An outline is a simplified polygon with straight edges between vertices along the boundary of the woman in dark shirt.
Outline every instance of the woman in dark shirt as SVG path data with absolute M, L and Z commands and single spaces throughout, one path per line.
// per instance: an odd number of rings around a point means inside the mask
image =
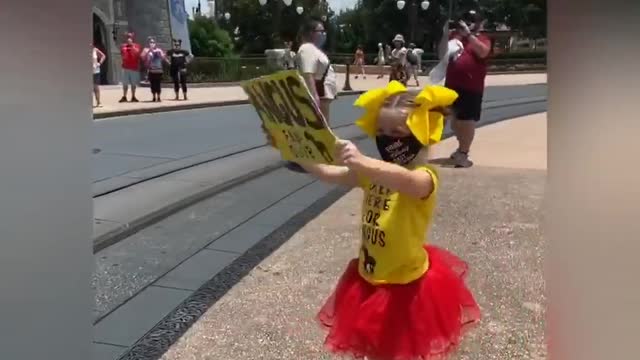
M 175 100 L 179 100 L 179 90 L 182 89 L 184 100 L 187 100 L 187 65 L 190 61 L 192 57 L 189 51 L 181 48 L 182 39 L 173 39 L 173 49 L 169 50 L 166 54 L 170 64 L 170 74 L 174 84 Z

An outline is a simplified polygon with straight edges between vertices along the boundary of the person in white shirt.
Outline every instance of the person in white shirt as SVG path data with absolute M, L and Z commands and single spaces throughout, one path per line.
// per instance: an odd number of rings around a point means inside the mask
M 92 44 L 91 43 L 92 51 L 93 75 L 93 91 L 96 102 L 96 107 L 101 107 L 100 92 L 100 87 L 99 87 L 101 80 L 101 66 L 106 59 L 106 55 Z
M 311 93 L 327 122 L 330 123 L 330 106 L 332 101 L 336 98 L 337 92 L 336 77 L 335 72 L 327 56 L 322 50 L 327 38 L 326 30 L 322 22 L 315 20 L 310 20 L 303 25 L 300 34 L 301 44 L 296 55 L 296 63 L 298 70 L 302 75 Z
M 301 44 L 298 49 L 295 59 L 296 67 L 303 78 L 322 115 L 330 127 L 330 105 L 337 95 L 336 75 L 328 57 L 322 49 L 326 42 L 327 36 L 325 28 L 322 22 L 315 20 L 310 20 L 302 25 L 299 36 Z M 288 162 L 286 166 L 291 171 L 304 173 L 305 171 L 300 165 L 294 162 Z
M 382 43 L 378 43 L 378 49 L 377 62 L 379 74 L 377 78 L 379 79 L 384 77 L 385 54 L 385 50 Z
M 394 48 L 391 52 L 390 57 L 390 63 L 392 70 L 390 76 L 390 81 L 395 80 L 406 80 L 408 77 L 406 66 L 407 68 L 407 50 L 405 46 L 404 47 L 405 41 L 403 35 L 397 34 L 392 41 Z
M 292 42 L 288 41 L 287 40 L 284 44 L 285 46 L 283 58 L 284 66 L 284 68 L 288 70 L 290 69 L 294 69 L 295 67 L 295 58 L 296 54 L 292 49 Z
M 417 48 L 415 44 L 411 43 L 408 50 L 407 54 L 408 80 L 413 76 L 416 82 L 416 86 L 420 86 L 418 77 L 421 71 L 421 64 L 422 56 L 424 52 L 421 48 Z
M 392 62 L 400 62 L 403 66 L 406 65 L 406 61 L 407 49 L 404 45 L 405 45 L 405 41 L 403 35 L 397 34 L 392 41 L 394 47 L 391 53 Z

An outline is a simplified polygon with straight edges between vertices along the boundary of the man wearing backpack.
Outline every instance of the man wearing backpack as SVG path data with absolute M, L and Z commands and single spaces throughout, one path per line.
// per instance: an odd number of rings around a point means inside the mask
M 416 47 L 415 43 L 411 43 L 408 50 L 407 54 L 408 80 L 413 76 L 416 82 L 416 86 L 420 87 L 418 76 L 421 71 L 421 66 L 422 54 L 425 52 L 421 49 Z

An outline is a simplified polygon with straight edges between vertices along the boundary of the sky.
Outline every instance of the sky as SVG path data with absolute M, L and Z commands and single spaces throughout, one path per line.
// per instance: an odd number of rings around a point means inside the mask
M 338 12 L 344 9 L 355 6 L 356 0 L 328 0 L 331 7 L 334 11 Z M 196 6 L 197 6 L 198 0 L 185 0 L 185 4 L 187 12 L 191 15 L 191 9 Z M 208 6 L 206 0 L 201 0 L 202 9 L 203 13 L 208 13 Z M 254 0 L 257 1 L 259 0 Z M 274 0 L 269 0 L 272 1 Z

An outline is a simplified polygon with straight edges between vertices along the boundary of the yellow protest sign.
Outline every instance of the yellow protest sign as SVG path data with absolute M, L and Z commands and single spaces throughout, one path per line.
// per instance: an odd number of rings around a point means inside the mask
M 265 128 L 271 135 L 283 159 L 290 161 L 302 161 L 329 164 L 335 163 L 333 151 L 336 139 L 310 93 L 303 79 L 296 70 L 288 70 L 246 81 L 241 84 L 251 103 L 255 108 Z

